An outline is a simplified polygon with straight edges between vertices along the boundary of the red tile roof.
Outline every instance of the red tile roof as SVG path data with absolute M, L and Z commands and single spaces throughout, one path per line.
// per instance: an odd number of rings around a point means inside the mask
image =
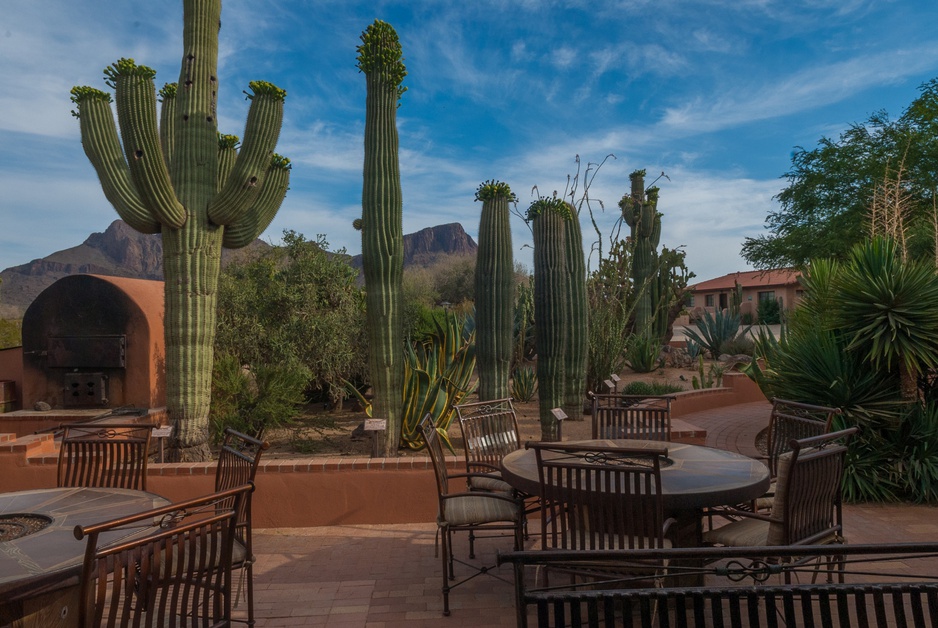
M 689 287 L 695 292 L 706 292 L 733 289 L 737 281 L 743 288 L 756 287 L 781 286 L 797 284 L 801 273 L 793 269 L 779 269 L 764 271 L 741 271 L 695 284 Z

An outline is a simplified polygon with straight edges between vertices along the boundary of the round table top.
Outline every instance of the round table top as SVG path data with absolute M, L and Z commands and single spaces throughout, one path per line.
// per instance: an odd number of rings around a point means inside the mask
M 0 599 L 7 602 L 52 588 L 54 584 L 78 575 L 82 563 L 86 542 L 77 540 L 74 535 L 75 526 L 102 522 L 166 505 L 170 502 L 155 494 L 136 490 L 109 488 L 58 488 L 31 490 L 0 494 L 0 518 L 15 515 L 36 515 L 50 519 L 49 525 L 36 532 L 7 541 L 0 541 Z M 102 534 L 100 544 L 106 545 L 141 532 L 132 529 Z
M 643 440 L 606 440 L 566 441 L 562 444 L 590 446 L 620 447 L 624 449 L 667 448 L 670 464 L 661 468 L 661 490 L 665 510 L 669 513 L 701 509 L 705 507 L 743 503 L 764 494 L 770 484 L 769 470 L 763 463 L 737 453 L 696 445 Z M 502 475 L 504 480 L 520 491 L 533 495 L 539 494 L 539 482 L 535 451 L 526 449 L 520 449 L 505 456 L 502 461 Z

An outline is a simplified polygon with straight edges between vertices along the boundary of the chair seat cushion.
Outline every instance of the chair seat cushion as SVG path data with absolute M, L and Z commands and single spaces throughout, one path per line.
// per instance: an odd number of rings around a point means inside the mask
M 706 532 L 703 535 L 703 539 L 706 544 L 736 547 L 761 546 L 767 545 L 770 522 L 754 519 L 740 519 Z
M 443 520 L 450 525 L 466 525 L 501 522 L 517 522 L 521 511 L 517 504 L 503 499 L 497 499 L 482 493 L 478 495 L 461 495 L 443 500 Z
M 483 476 L 475 476 L 469 478 L 469 485 L 471 490 L 476 490 L 492 492 L 509 493 L 513 492 L 513 487 L 496 475 L 490 474 Z

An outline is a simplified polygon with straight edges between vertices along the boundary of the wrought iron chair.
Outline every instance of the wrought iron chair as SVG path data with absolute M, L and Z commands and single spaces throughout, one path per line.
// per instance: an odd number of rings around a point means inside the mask
M 842 519 L 842 481 L 848 440 L 858 429 L 849 429 L 789 442 L 792 450 L 779 456 L 777 490 L 771 513 L 767 515 L 729 507 L 715 513 L 732 519 L 729 523 L 703 533 L 704 544 L 737 547 L 845 544 Z
M 592 439 L 636 439 L 669 442 L 671 438 L 671 404 L 674 396 L 650 395 L 627 395 L 590 393 L 592 400 Z
M 65 426 L 58 457 L 57 486 L 62 487 L 95 487 L 146 490 L 147 463 L 150 444 L 151 426 L 143 424 L 99 424 L 72 424 Z
M 773 480 L 767 492 L 762 496 L 756 499 L 752 507 L 754 511 L 771 511 L 776 491 L 778 457 L 791 450 L 790 441 L 830 433 L 834 417 L 842 413 L 840 408 L 821 406 L 777 398 L 773 398 L 766 443 L 766 462 Z
M 269 447 L 268 443 L 226 427 L 216 469 L 215 490 L 222 491 L 247 484 L 253 483 L 262 453 Z M 245 578 L 247 582 L 245 592 L 248 609 L 247 625 L 254 625 L 253 568 L 255 561 L 252 542 L 252 534 L 251 493 L 241 503 L 238 512 L 232 563 L 234 569 L 241 570 L 234 602 L 236 608 Z
M 78 624 L 82 628 L 95 628 L 99 626 L 229 626 L 231 619 L 231 565 L 237 510 L 254 486 L 248 484 L 226 491 L 169 505 L 127 517 L 88 526 L 76 526 L 75 535 L 78 540 L 88 538 L 81 576 Z
M 673 520 L 664 516 L 661 488 L 661 462 L 667 458 L 667 448 L 627 450 L 600 446 L 592 447 L 560 443 L 532 442 L 525 445 L 535 450 L 541 489 L 541 550 L 659 549 L 672 547 L 667 535 Z M 667 567 L 661 562 L 644 563 L 624 562 L 615 569 L 617 573 L 630 573 L 638 581 L 657 580 Z M 584 560 L 571 570 L 575 575 L 608 578 L 608 571 L 597 572 L 584 554 Z
M 467 478 L 469 490 L 482 490 L 502 492 L 512 492 L 513 488 L 501 479 L 500 464 L 502 457 L 521 448 L 517 417 L 511 398 L 454 405 L 463 438 L 467 473 L 472 475 Z
M 517 550 L 522 548 L 523 509 L 519 500 L 510 494 L 498 492 L 472 491 L 450 493 L 450 479 L 468 477 L 469 473 L 449 473 L 443 451 L 440 437 L 431 415 L 427 414 L 421 422 L 420 427 L 434 470 L 439 498 L 439 507 L 437 521 L 439 538 L 442 544 L 443 614 L 450 615 L 449 594 L 450 590 L 481 574 L 488 574 L 510 583 L 486 566 L 479 567 L 453 557 L 452 536 L 454 532 L 465 531 L 474 535 L 478 531 L 510 532 L 514 540 L 513 549 Z M 473 574 L 455 582 L 454 562 L 471 567 L 475 570 Z M 470 542 L 469 558 L 474 558 L 474 548 Z

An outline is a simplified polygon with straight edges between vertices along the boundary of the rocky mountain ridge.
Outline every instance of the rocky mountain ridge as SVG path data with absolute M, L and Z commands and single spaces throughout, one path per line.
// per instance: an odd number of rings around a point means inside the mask
M 47 287 L 62 277 L 74 274 L 94 274 L 156 280 L 163 280 L 161 238 L 159 234 L 150 235 L 139 233 L 120 220 L 116 220 L 102 233 L 92 233 L 81 245 L 53 253 L 46 257 L 0 271 L 0 318 L 21 318 L 29 304 Z M 477 245 L 458 222 L 424 229 L 404 236 L 405 264 L 429 265 L 441 256 L 475 253 Z M 271 246 L 259 238 L 247 248 L 235 250 L 223 249 L 222 264 L 255 255 Z M 361 254 L 350 259 L 354 267 L 361 268 Z

